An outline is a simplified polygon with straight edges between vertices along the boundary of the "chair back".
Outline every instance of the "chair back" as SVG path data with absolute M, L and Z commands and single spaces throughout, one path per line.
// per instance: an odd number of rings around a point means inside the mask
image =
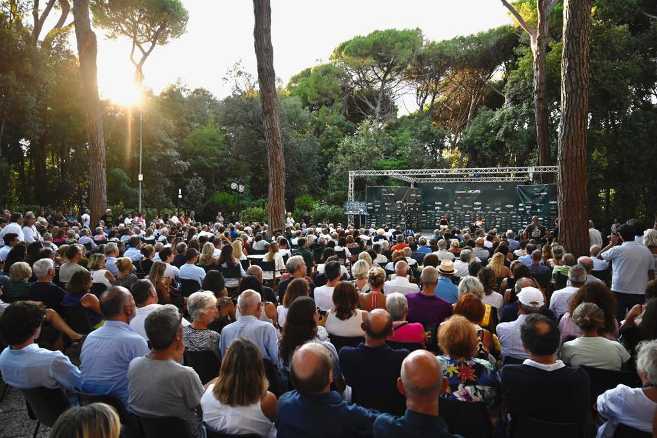
M 262 438 L 257 434 L 225 434 L 227 433 L 212 431 L 206 424 L 206 437 L 209 438 Z
M 248 258 L 246 259 L 240 261 L 240 262 L 244 271 L 248 270 L 248 267 L 249 269 L 251 263 L 249 259 Z
M 234 265 L 235 266 L 223 268 L 225 267 L 220 267 L 220 272 L 222 272 L 224 278 L 227 279 L 240 279 L 241 277 L 241 270 L 242 268 L 240 264 L 236 264 Z
M 193 293 L 201 290 L 201 285 L 196 280 L 190 279 L 180 279 L 181 288 L 180 289 L 183 296 L 187 297 Z
M 103 292 L 107 291 L 107 286 L 103 283 L 93 283 L 91 288 L 90 291 L 93 295 L 97 296 L 99 299 Z
M 417 350 L 424 349 L 424 345 L 420 343 L 409 343 L 389 341 L 385 341 L 387 342 L 385 343 L 393 349 L 405 349 L 410 351 L 408 352 L 412 352 Z
M 166 437 L 187 438 L 191 438 L 194 436 L 190 430 L 188 424 L 184 419 L 175 417 L 154 417 L 138 416 L 138 420 L 142 430 L 144 438 L 159 438 Z
M 620 384 L 626 385 L 630 387 L 639 387 L 642 385 L 638 375 L 634 372 L 615 371 L 583 366 L 579 367 L 586 372 L 590 380 L 591 396 L 591 400 L 597 400 L 597 397 L 606 391 L 614 388 Z
M 52 427 L 61 414 L 71 407 L 71 404 L 63 390 L 59 388 L 53 389 L 42 387 L 28 389 L 21 389 L 28 406 L 28 414 L 32 414 L 30 417 L 49 427 Z
M 493 433 L 493 427 L 485 404 L 481 402 L 465 402 L 440 398 L 439 405 L 440 417 L 444 419 L 447 424 L 449 432 L 455 434 L 459 434 L 468 438 L 491 438 Z
M 619 423 L 616 428 L 613 437 L 616 438 L 652 438 L 653 434 L 648 432 L 644 432 L 621 423 Z
M 511 438 L 522 438 L 534 436 L 539 436 L 536 431 L 540 431 L 540 436 L 551 437 L 585 438 L 586 434 L 583 427 L 575 423 L 565 423 L 551 422 L 531 417 L 522 417 L 513 421 Z
M 79 391 L 78 396 L 81 406 L 88 405 L 94 403 L 104 403 L 112 407 L 116 411 L 120 418 L 123 425 L 129 423 L 129 419 L 130 415 L 125 407 L 121 401 L 117 398 L 113 396 L 109 395 L 99 395 L 80 392 Z
M 364 337 L 345 337 L 329 334 L 330 341 L 334 346 L 338 352 L 344 347 L 348 346 L 351 347 L 355 347 L 364 342 Z
M 202 351 L 189 351 L 185 350 L 184 355 L 184 364 L 191 367 L 197 372 L 201 381 L 204 385 L 211 380 L 218 376 L 220 368 L 221 361 L 213 352 L 208 350 Z

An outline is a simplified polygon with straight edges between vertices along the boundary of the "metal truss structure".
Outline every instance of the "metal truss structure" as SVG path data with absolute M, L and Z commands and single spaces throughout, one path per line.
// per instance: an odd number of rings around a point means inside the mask
M 533 167 L 512 167 L 478 168 L 429 169 L 385 170 L 357 170 L 349 172 L 348 189 L 348 201 L 355 201 L 355 178 L 379 177 L 384 176 L 410 183 L 412 187 L 418 183 L 475 182 L 485 183 L 490 182 L 532 182 L 536 174 L 550 174 L 558 176 L 558 166 L 537 166 Z

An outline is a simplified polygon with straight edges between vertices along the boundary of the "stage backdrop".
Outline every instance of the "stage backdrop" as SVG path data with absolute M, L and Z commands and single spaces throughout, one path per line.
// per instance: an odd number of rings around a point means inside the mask
M 557 214 L 557 195 L 556 186 L 547 184 L 521 185 L 514 183 L 425 183 L 417 185 L 415 189 L 404 187 L 367 187 L 368 224 L 377 226 L 404 223 L 412 228 L 430 230 L 437 228 L 441 216 L 447 215 L 451 226 L 466 227 L 480 217 L 484 220 L 487 228 L 496 227 L 500 232 L 509 229 L 518 230 L 524 227 L 533 215 L 539 216 L 542 223 L 551 226 Z

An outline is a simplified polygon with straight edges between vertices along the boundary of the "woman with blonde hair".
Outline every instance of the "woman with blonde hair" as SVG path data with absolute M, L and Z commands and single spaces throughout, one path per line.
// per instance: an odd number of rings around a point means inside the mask
M 285 271 L 285 264 L 282 255 L 280 254 L 278 245 L 276 242 L 272 242 L 268 247 L 267 252 L 263 258 L 263 261 L 268 262 L 274 262 L 274 278 L 277 278 L 281 276 L 281 273 Z
M 276 430 L 273 422 L 276 416 L 277 402 L 276 396 L 268 391 L 268 383 L 265 373 L 262 356 L 257 346 L 245 339 L 239 338 L 232 342 L 226 352 L 222 362 L 218 378 L 211 382 L 201 399 L 201 406 L 203 413 L 203 421 L 210 430 L 226 434 L 237 435 L 252 434 L 265 437 L 276 437 Z
M 238 260 L 242 261 L 243 260 L 247 260 L 247 258 L 243 250 L 243 240 L 240 238 L 236 238 L 231 244 L 231 245 L 233 249 L 233 257 Z
M 365 260 L 363 261 L 367 262 L 368 266 L 371 267 L 373 266 L 373 261 L 371 256 L 367 251 L 363 251 L 358 254 L 358 260 Z
M 61 414 L 50 431 L 49 438 L 119 438 L 121 430 L 121 424 L 119 416 L 113 408 L 104 403 L 94 403 L 84 406 L 74 407 Z
M 158 304 L 172 304 L 171 291 L 171 278 L 165 275 L 167 267 L 166 263 L 159 261 L 155 261 L 152 265 L 149 273 L 148 278 L 155 287 L 158 297 Z
M 487 266 L 492 269 L 495 274 L 497 284 L 498 288 L 502 281 L 502 280 L 511 276 L 511 270 L 505 264 L 505 256 L 502 252 L 497 252 L 493 254 L 493 255 Z
M 90 256 L 88 264 L 88 268 L 91 273 L 93 283 L 99 283 L 104 284 L 107 288 L 111 287 L 115 280 L 114 276 L 112 274 L 106 267 L 106 256 L 101 253 L 95 253 Z
M 9 281 L 5 286 L 5 292 L 2 296 L 2 299 L 6 302 L 11 302 L 26 299 L 29 293 L 30 287 L 29 279 L 32 277 L 32 269 L 28 263 L 21 261 L 13 263 L 9 270 Z
M 369 286 L 369 292 L 359 294 L 359 307 L 363 310 L 368 311 L 368 312 L 376 308 L 386 309 L 386 297 L 383 292 L 383 288 L 386 277 L 385 271 L 381 268 L 376 266 L 370 269 L 367 274 L 367 279 Z
M 359 293 L 367 293 L 370 289 L 368 282 L 368 272 L 370 269 L 370 267 L 365 260 L 358 260 L 352 265 L 351 269 L 353 278 L 354 278 L 353 283 Z
M 198 262 L 198 266 L 202 267 L 207 271 L 212 268 L 216 267 L 217 261 L 214 255 L 215 247 L 212 242 L 206 242 L 203 246 Z

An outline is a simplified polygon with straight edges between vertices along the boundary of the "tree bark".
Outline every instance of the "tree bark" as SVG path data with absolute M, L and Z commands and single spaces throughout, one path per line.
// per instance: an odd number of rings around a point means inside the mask
M 267 209 L 270 231 L 275 232 L 284 230 L 285 202 L 285 165 L 279 114 L 280 110 L 275 81 L 275 73 L 273 63 L 273 49 L 271 39 L 271 11 L 270 0 L 253 0 L 255 20 L 254 33 L 254 42 L 257 61 L 258 76 L 263 116 L 264 133 L 267 147 L 269 180 Z
M 87 122 L 86 127 L 88 140 L 89 154 L 89 205 L 93 225 L 97 222 L 107 207 L 106 178 L 106 166 L 102 108 L 99 97 L 97 79 L 97 45 L 96 36 L 91 28 L 89 6 L 89 0 L 74 0 L 73 12 L 74 16 L 76 38 L 79 55 L 80 73 L 83 103 L 85 109 Z
M 564 10 L 561 98 L 561 120 L 560 125 L 558 159 L 560 169 L 559 192 L 558 202 L 559 208 L 559 226 L 560 240 L 569 251 L 577 255 L 588 254 L 589 237 L 588 232 L 587 163 L 587 136 L 589 89 L 589 59 L 592 0 L 566 0 Z

